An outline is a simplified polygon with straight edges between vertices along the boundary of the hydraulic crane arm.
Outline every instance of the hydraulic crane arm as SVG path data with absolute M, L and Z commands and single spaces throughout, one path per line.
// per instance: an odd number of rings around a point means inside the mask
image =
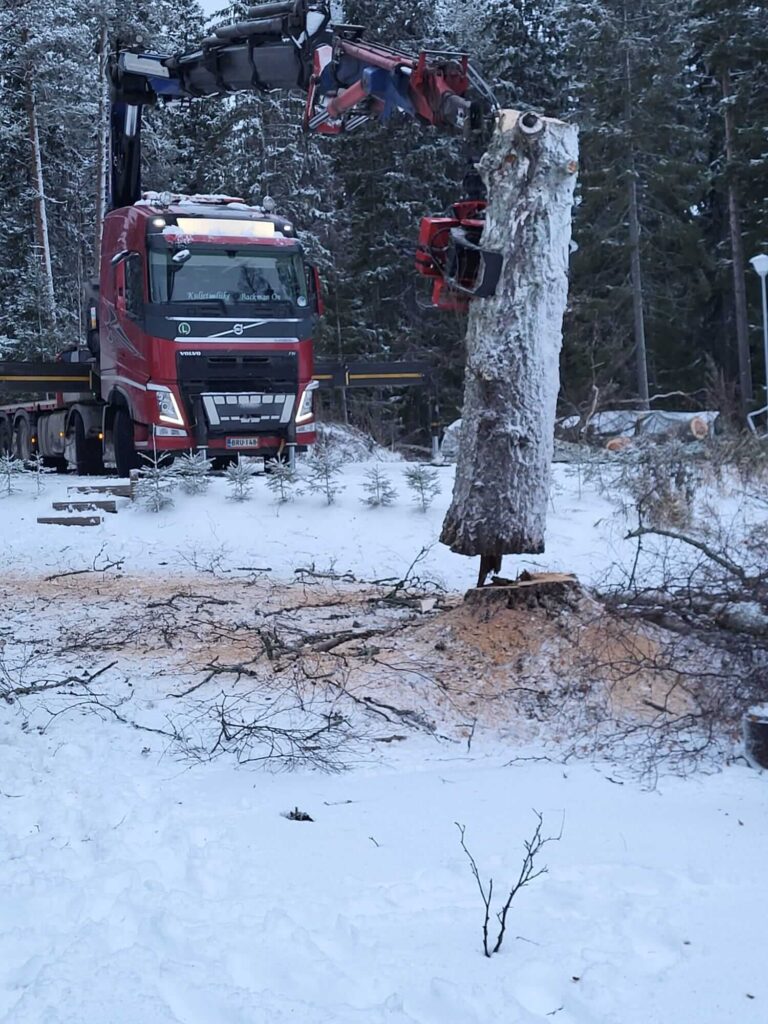
M 363 40 L 361 27 L 331 24 L 328 0 L 280 0 L 250 8 L 247 21 L 220 26 L 192 52 L 178 55 L 121 51 L 112 62 L 112 207 L 129 205 L 140 198 L 140 140 L 142 107 L 163 100 L 176 100 L 246 91 L 299 90 L 307 95 L 304 128 L 328 134 L 354 129 L 372 116 L 385 121 L 395 109 L 426 124 L 472 130 L 482 125 L 483 109 L 493 103 L 491 94 L 470 67 L 465 54 L 425 51 L 415 56 Z M 465 97 L 471 86 L 480 94 L 481 103 Z

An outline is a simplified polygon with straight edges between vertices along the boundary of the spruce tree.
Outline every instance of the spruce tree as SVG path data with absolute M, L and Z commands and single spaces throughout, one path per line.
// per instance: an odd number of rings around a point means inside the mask
M 768 40 L 764 6 L 740 0 L 693 0 L 688 38 L 689 83 L 699 102 L 708 172 L 699 207 L 704 229 L 704 245 L 715 261 L 707 267 L 710 292 L 702 331 L 715 355 L 733 379 L 739 381 L 743 408 L 749 404 L 755 374 L 751 373 L 751 363 L 762 366 L 758 331 L 761 318 L 758 282 L 746 263 L 756 252 L 768 251 L 768 148 L 764 131 L 768 114 Z
M 580 128 L 580 181 L 575 217 L 569 313 L 566 321 L 564 375 L 566 395 L 577 401 L 596 383 L 603 401 L 618 393 L 635 395 L 642 404 L 649 384 L 651 391 L 695 387 L 703 382 L 703 360 L 696 350 L 701 341 L 697 318 L 706 294 L 700 222 L 695 212 L 704 173 L 696 109 L 685 79 L 684 45 L 679 22 L 679 6 L 665 0 L 579 0 L 563 7 L 571 101 L 569 112 Z M 698 376 L 691 375 L 691 362 L 700 359 Z

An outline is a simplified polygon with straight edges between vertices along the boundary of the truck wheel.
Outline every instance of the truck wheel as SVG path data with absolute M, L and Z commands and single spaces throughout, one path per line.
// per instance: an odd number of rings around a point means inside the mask
M 115 413 L 113 424 L 113 441 L 117 475 L 121 477 L 128 477 L 131 469 L 138 468 L 138 457 L 134 446 L 133 423 L 129 414 L 124 408 L 118 408 Z
M 6 420 L 0 420 L 0 455 L 11 453 L 11 433 L 10 428 Z
M 74 442 L 76 470 L 79 475 L 97 475 L 103 471 L 103 463 L 101 445 L 98 439 L 86 437 L 84 422 L 80 415 L 74 414 L 72 422 L 74 437 Z
M 17 422 L 15 430 L 13 449 L 13 453 L 17 459 L 26 462 L 31 456 L 31 440 L 30 425 L 28 419 L 23 415 Z

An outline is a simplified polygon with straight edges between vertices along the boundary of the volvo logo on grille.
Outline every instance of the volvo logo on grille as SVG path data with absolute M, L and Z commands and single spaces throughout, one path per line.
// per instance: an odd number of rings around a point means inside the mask
M 234 334 L 238 336 L 242 335 L 244 328 L 242 323 L 236 323 L 233 328 Z
M 178 329 L 180 335 L 184 336 L 188 336 L 191 332 L 191 328 L 189 323 L 185 322 L 181 322 Z

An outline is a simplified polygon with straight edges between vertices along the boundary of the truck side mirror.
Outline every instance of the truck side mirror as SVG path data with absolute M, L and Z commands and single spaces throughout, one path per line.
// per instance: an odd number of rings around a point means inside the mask
M 307 281 L 310 300 L 311 305 L 317 315 L 322 316 L 325 311 L 325 307 L 322 295 L 322 288 L 318 270 L 316 266 L 307 265 Z
M 315 282 L 316 300 L 317 315 L 322 316 L 325 311 L 325 306 L 322 291 L 322 287 L 318 269 L 316 266 L 312 268 Z

